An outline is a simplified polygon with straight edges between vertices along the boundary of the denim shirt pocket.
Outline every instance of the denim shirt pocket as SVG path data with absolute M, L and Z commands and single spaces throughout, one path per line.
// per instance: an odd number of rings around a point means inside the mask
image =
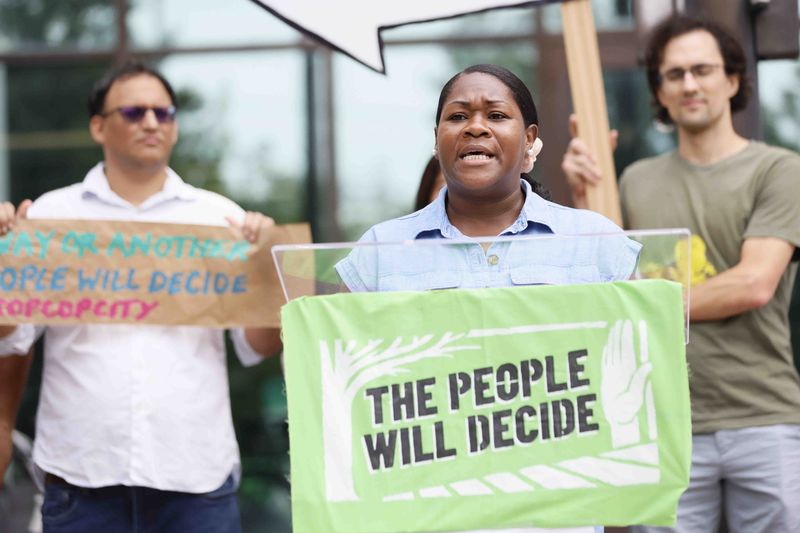
M 598 282 L 603 281 L 596 265 L 575 265 L 563 266 L 538 264 L 517 267 L 510 269 L 510 277 L 513 285 L 560 285 Z
M 462 286 L 462 276 L 460 272 L 454 271 L 429 271 L 425 272 L 417 272 L 395 273 L 389 275 L 383 276 L 379 279 L 379 291 L 417 291 L 434 290 L 458 288 Z

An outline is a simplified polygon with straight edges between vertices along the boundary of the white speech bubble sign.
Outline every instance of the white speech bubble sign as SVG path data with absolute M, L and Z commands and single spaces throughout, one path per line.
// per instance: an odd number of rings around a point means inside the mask
M 493 0 L 407 0 L 397 1 L 375 0 L 251 0 L 301 32 L 346 54 L 367 66 L 381 73 L 385 73 L 380 30 L 407 24 L 448 18 L 502 8 L 529 6 L 548 3 L 556 0 L 529 0 L 525 1 Z

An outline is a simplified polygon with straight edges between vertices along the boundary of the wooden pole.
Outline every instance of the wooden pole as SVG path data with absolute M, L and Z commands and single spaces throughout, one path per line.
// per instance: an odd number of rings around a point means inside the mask
M 616 173 L 609 136 L 608 116 L 600 62 L 598 42 L 590 1 L 586 0 L 572 0 L 561 3 L 563 26 L 563 30 L 573 105 L 578 119 L 578 133 L 596 157 L 603 176 L 598 185 L 587 187 L 587 200 L 589 209 L 600 213 L 622 226 L 622 219 L 616 177 Z

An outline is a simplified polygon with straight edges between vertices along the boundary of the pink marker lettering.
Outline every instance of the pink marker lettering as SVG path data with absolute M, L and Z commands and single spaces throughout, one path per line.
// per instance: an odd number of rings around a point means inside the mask
M 17 299 L 16 299 L 9 302 L 8 309 L 8 314 L 11 316 L 15 316 L 19 315 L 23 313 L 23 302 Z
M 37 311 L 41 303 L 41 301 L 37 298 L 32 298 L 26 302 L 25 316 L 30 317 Z
M 95 316 L 102 317 L 108 317 L 109 315 L 104 310 L 107 305 L 107 301 L 103 299 L 95 301 L 93 312 Z
M 50 310 L 50 306 L 55 303 L 50 300 L 45 300 L 42 309 L 42 313 L 45 317 L 50 318 L 56 317 L 58 314 L 58 312 L 51 312 Z
M 63 318 L 70 318 L 73 314 L 73 303 L 68 300 L 61 300 L 58 305 L 58 315 Z
M 115 302 L 111 304 L 110 309 L 110 316 L 113 318 L 117 318 L 117 310 L 121 308 L 122 309 L 121 314 L 119 318 L 123 319 L 127 318 L 130 310 L 131 300 L 121 300 Z
M 92 301 L 88 298 L 85 298 L 78 300 L 77 305 L 75 311 L 75 316 L 80 319 L 83 313 L 91 309 L 92 305 Z
M 149 304 L 145 301 L 140 300 L 136 301 L 141 305 L 141 310 L 136 317 L 136 321 L 141 320 L 145 318 L 152 311 L 159 305 L 159 301 L 153 301 Z

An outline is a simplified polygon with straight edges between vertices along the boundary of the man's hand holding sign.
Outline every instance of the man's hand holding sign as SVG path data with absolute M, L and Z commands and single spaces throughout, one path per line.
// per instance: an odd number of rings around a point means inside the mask
M 230 225 L 240 231 L 243 237 L 253 245 L 275 230 L 275 224 L 273 219 L 257 212 L 246 212 L 245 221 L 241 223 L 232 217 L 225 217 Z M 279 322 L 276 327 L 264 328 L 246 328 L 245 335 L 248 342 L 258 353 L 273 353 L 281 344 Z M 281 300 L 278 294 L 278 300 L 273 302 L 279 310 Z M 271 281 L 275 281 L 274 275 Z M 273 285 L 276 289 L 278 285 Z
M 31 200 L 24 200 L 20 205 L 17 211 L 11 202 L 3 202 L 0 206 L 0 237 L 4 237 L 15 227 L 18 220 L 27 216 L 27 210 L 31 204 Z M 6 325 L 0 324 L 0 337 L 4 337 L 10 334 L 16 326 L 11 325 Z

